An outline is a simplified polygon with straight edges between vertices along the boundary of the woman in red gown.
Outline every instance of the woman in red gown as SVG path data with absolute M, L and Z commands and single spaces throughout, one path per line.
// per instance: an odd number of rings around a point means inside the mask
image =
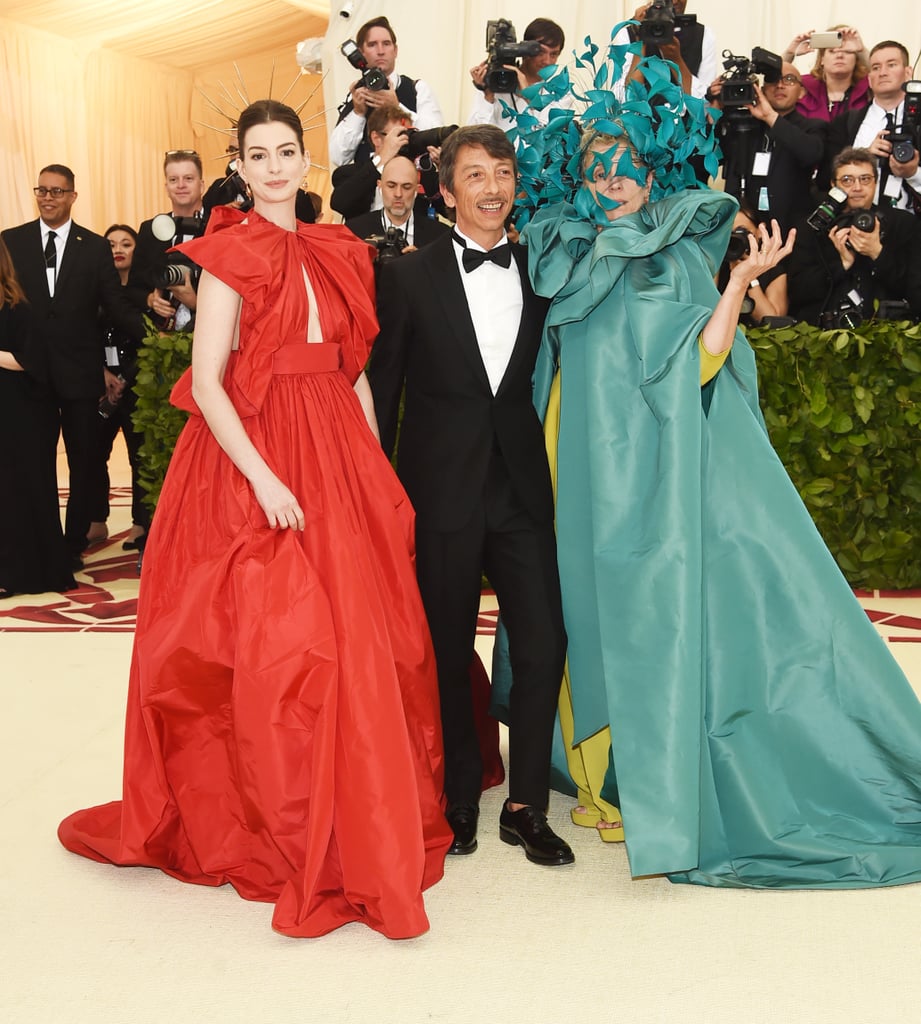
M 191 371 L 177 384 L 172 401 L 193 413 L 176 446 L 145 555 L 129 689 L 122 800 L 72 814 L 59 826 L 59 838 L 68 849 L 102 862 L 153 866 L 190 883 L 233 885 L 243 898 L 275 902 L 273 927 L 290 936 L 317 936 L 350 921 L 362 921 L 393 939 L 418 935 L 428 928 L 421 892 L 440 878 L 452 835 L 442 815 L 442 756 L 435 663 L 413 569 L 413 511 L 378 442 L 369 389 L 362 370 L 377 331 L 370 249 L 343 227 L 298 225 L 294 214 L 295 193 L 308 165 L 298 118 L 288 106 L 261 100 L 242 112 L 238 125 L 242 172 L 253 192 L 254 208 L 248 215 L 227 207 L 215 208 L 205 236 L 181 247 L 202 269 Z

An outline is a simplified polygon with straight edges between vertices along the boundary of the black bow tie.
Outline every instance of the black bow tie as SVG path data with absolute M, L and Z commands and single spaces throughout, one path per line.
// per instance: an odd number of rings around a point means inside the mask
M 464 270 L 468 273 L 478 267 L 485 262 L 493 262 L 506 269 L 510 267 L 512 256 L 510 245 L 506 242 L 488 251 L 475 250 L 468 247 L 464 239 L 455 232 L 451 233 L 455 241 L 463 247 L 462 262 Z

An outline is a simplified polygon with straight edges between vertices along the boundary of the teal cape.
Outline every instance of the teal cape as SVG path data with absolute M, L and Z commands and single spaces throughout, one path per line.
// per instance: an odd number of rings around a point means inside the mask
M 731 887 L 859 887 L 921 881 L 921 705 L 835 564 L 767 438 L 758 406 L 755 356 L 740 332 L 718 377 L 702 390 L 698 338 L 719 298 L 712 280 L 726 247 L 736 203 L 720 192 L 686 191 L 652 204 L 599 231 L 565 203 L 539 212 L 524 233 L 534 291 L 553 298 L 535 376 L 535 406 L 543 416 L 553 375 L 561 369 L 557 534 L 577 743 L 609 724 L 632 875 L 667 874 L 672 881 Z M 499 653 L 494 680 L 494 704 L 503 705 L 511 681 Z M 560 743 L 556 744 L 554 773 L 568 775 Z

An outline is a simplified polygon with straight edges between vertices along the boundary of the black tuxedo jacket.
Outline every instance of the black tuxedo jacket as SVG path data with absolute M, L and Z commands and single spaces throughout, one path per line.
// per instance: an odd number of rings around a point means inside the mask
M 462 528 L 481 499 L 491 456 L 499 448 L 519 498 L 537 523 L 553 522 L 553 502 L 542 427 L 532 404 L 532 377 L 548 302 L 533 293 L 528 280 L 525 250 L 512 246 L 522 283 L 523 309 L 515 345 L 504 377 L 494 397 L 480 354 L 450 234 L 445 234 L 423 250 L 391 261 L 383 267 L 378 294 L 379 335 L 371 356 L 369 373 L 384 450 L 390 453 L 394 448 L 401 394 L 405 384 L 404 413 L 400 433 L 397 470 L 423 529 L 446 531 Z
M 413 243 L 416 248 L 420 248 L 432 242 L 450 230 L 443 222 L 414 213 L 414 238 Z M 383 234 L 385 229 L 383 224 L 382 211 L 371 211 L 361 216 L 350 219 L 346 222 L 346 226 L 361 239 Z
M 72 222 L 58 271 L 53 299 L 48 290 L 39 220 L 3 231 L 2 236 L 10 252 L 15 269 L 34 313 L 34 368 L 37 376 L 48 381 L 61 399 L 95 398 L 104 393 L 104 351 L 98 311 L 101 305 L 110 322 L 135 341 L 140 341 L 145 333 L 141 314 L 128 303 L 113 263 L 111 247 L 106 239 Z

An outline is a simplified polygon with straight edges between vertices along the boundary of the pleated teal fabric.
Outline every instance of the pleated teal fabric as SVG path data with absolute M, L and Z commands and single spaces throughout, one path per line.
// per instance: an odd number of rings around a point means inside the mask
M 689 190 L 652 204 L 599 232 L 566 204 L 538 212 L 525 231 L 534 290 L 553 298 L 535 381 L 535 403 L 543 411 L 554 372 L 561 372 L 557 528 L 577 742 L 609 724 L 632 875 L 667 874 L 672 881 L 728 887 L 861 887 L 921 881 L 921 704 L 845 582 L 770 444 L 759 412 L 754 355 L 741 333 L 715 382 L 701 390 L 698 338 L 718 299 L 712 278 L 725 247 L 736 204 L 722 193 Z M 499 670 L 497 702 L 509 678 Z

